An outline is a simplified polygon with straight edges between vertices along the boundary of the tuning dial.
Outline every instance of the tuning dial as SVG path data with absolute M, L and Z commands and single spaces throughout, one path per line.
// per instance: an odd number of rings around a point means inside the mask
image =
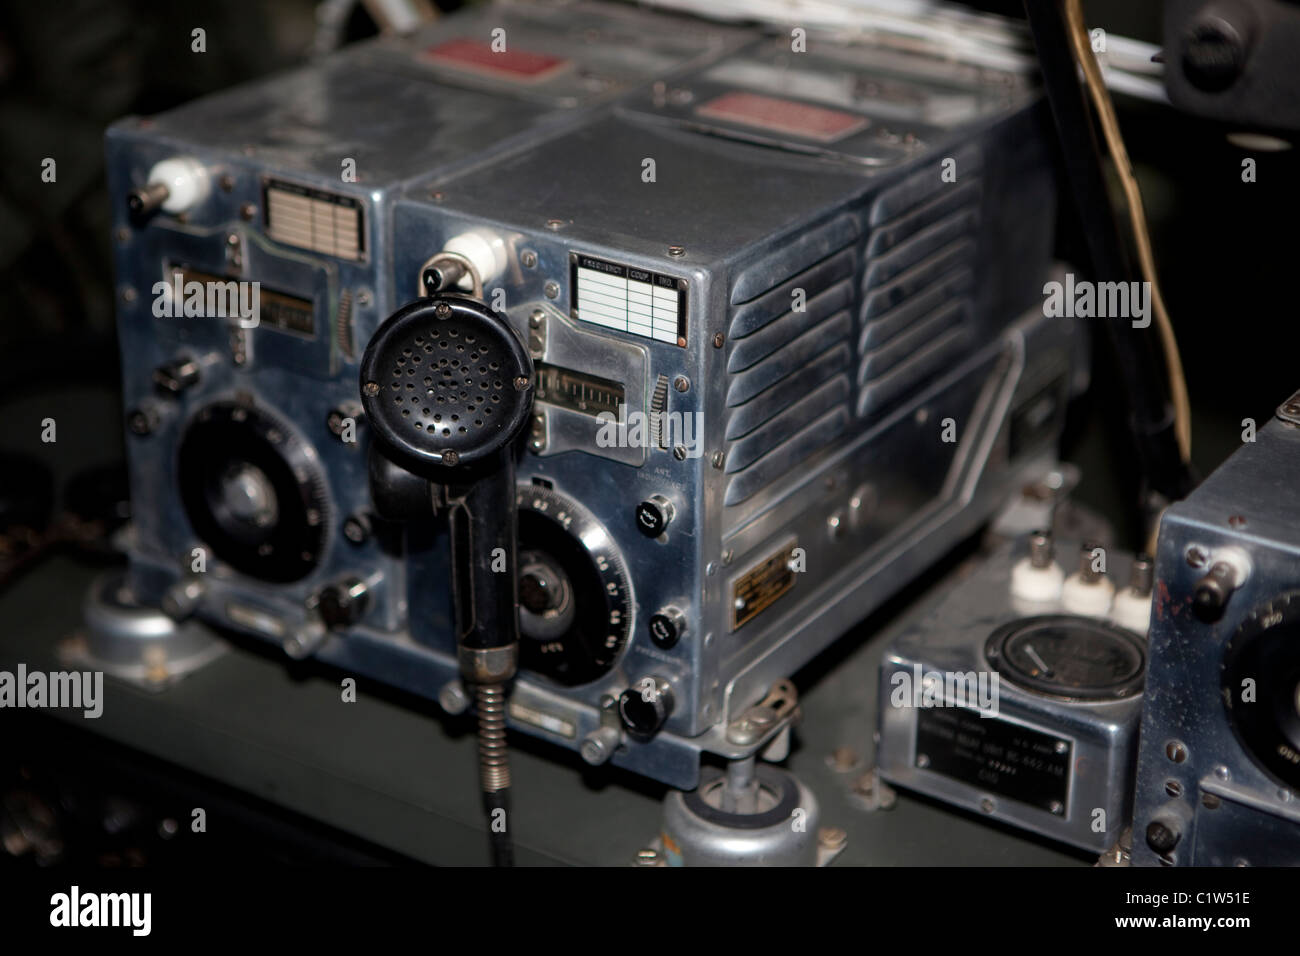
M 619 698 L 618 707 L 620 718 L 631 736 L 643 740 L 651 738 L 661 729 L 671 713 L 673 705 L 673 694 L 667 681 L 659 677 L 648 676 L 637 681 L 635 685 L 625 690 Z
M 655 538 L 664 533 L 674 517 L 674 507 L 668 499 L 660 495 L 655 495 L 637 504 L 635 516 L 637 528 L 647 537 Z
M 665 607 L 657 613 L 652 615 L 649 621 L 649 630 L 652 641 L 659 647 L 663 649 L 674 647 L 686 632 L 687 626 L 685 615 L 675 607 Z
M 324 587 L 318 596 L 318 609 L 322 620 L 331 630 L 356 625 L 363 617 L 369 603 L 369 587 L 358 578 L 349 578 Z

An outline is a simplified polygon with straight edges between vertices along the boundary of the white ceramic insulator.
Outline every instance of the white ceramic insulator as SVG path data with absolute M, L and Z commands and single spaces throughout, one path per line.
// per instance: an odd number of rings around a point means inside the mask
M 474 267 L 484 285 L 504 272 L 507 264 L 507 250 L 503 238 L 488 230 L 478 229 L 462 233 L 449 240 L 444 247 L 444 251 L 464 256 Z M 473 287 L 473 278 L 467 275 L 461 278 L 457 284 L 460 289 L 470 291 Z
M 1064 573 L 1060 565 L 1054 562 L 1045 567 L 1035 567 L 1030 558 L 1026 557 L 1018 561 L 1013 567 L 1011 575 L 1011 595 L 1019 600 L 1037 603 L 1042 602 L 1055 602 L 1060 598 L 1064 579 Z
M 1152 594 L 1141 595 L 1129 588 L 1127 588 L 1116 595 L 1111 612 L 1112 620 L 1117 624 L 1141 635 L 1146 635 L 1149 631 L 1152 606 Z
M 150 170 L 147 178 L 148 184 L 162 183 L 168 188 L 168 196 L 161 205 L 162 210 L 173 215 L 184 212 L 198 205 L 207 198 L 211 187 L 210 175 L 206 167 L 196 159 L 189 157 L 173 157 L 156 163 Z
M 1077 573 L 1069 576 L 1063 584 L 1061 599 L 1063 608 L 1068 612 L 1086 616 L 1105 617 L 1110 610 L 1114 594 L 1114 585 L 1109 579 L 1102 577 L 1090 582 L 1085 580 Z

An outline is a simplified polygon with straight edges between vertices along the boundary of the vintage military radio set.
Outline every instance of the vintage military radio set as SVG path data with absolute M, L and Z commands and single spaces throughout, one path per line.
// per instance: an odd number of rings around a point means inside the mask
M 697 785 L 702 752 L 743 760 L 771 742 L 790 710 L 786 678 L 985 520 L 1006 497 L 1050 463 L 1082 352 L 1076 323 L 1043 316 L 1040 291 L 1051 270 L 1054 192 L 1042 103 L 1031 77 L 818 37 L 794 54 L 789 39 L 598 4 L 551 7 L 496 6 L 450 17 L 418 37 L 367 43 L 310 67 L 110 131 L 109 166 L 116 195 L 120 321 L 135 514 L 130 583 L 139 601 L 283 644 L 287 652 L 462 708 L 450 592 L 451 548 L 440 516 L 394 525 L 375 496 L 373 437 L 361 401 L 389 402 L 424 437 L 494 426 L 491 400 L 444 420 L 429 399 L 437 392 L 502 387 L 472 342 L 449 335 L 415 338 L 389 369 L 360 368 L 367 343 L 389 313 L 431 294 L 488 309 L 512 327 L 535 366 L 532 409 L 514 463 L 518 477 L 520 654 L 507 710 L 512 727 L 687 790 Z M 178 292 L 232 280 L 260 283 L 258 316 L 184 316 Z

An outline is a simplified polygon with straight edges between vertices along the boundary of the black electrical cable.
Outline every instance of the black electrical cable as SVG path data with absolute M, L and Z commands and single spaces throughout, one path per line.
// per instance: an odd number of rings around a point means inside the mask
M 1140 281 L 1141 277 L 1127 253 L 1105 180 L 1102 160 L 1086 98 L 1071 47 L 1060 3 L 1025 0 L 1026 14 L 1038 54 L 1042 75 L 1063 155 L 1063 163 L 1083 231 L 1093 276 L 1102 281 Z M 1142 506 L 1147 509 L 1146 492 L 1154 492 L 1168 501 L 1183 498 L 1197 483 L 1189 465 L 1182 460 L 1176 436 L 1169 383 L 1163 357 L 1156 338 L 1123 323 L 1106 322 L 1103 328 L 1118 370 L 1129 412 L 1128 428 L 1136 446 L 1145 485 Z

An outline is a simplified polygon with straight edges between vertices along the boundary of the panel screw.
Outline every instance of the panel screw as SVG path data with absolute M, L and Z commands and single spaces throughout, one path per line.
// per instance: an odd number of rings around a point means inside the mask
M 464 713 L 468 709 L 470 702 L 468 697 L 459 681 L 454 680 L 444 685 L 439 691 L 438 696 L 439 705 L 449 714 L 456 715 Z
M 352 401 L 346 401 L 328 411 L 326 422 L 328 430 L 337 437 L 343 438 L 345 422 L 349 419 L 353 421 L 354 427 L 359 425 L 362 421 L 364 416 L 364 410 L 359 403 Z
M 256 205 L 250 202 L 246 202 L 240 205 L 240 214 L 242 219 L 246 221 L 251 221 L 255 218 L 257 210 Z
M 524 267 L 529 268 L 534 268 L 537 264 L 538 258 L 536 252 L 529 250 L 524 250 L 521 255 L 521 262 Z
M 722 469 L 725 463 L 725 453 L 721 451 L 717 451 L 712 455 L 711 462 L 712 466 L 716 469 Z
M 689 379 L 684 376 L 677 376 L 674 381 L 674 387 L 676 391 L 684 393 L 688 391 L 690 387 Z
M 557 219 L 549 219 L 546 224 L 547 228 L 553 231 L 559 230 L 564 224 L 563 220 Z
M 712 342 L 714 348 L 722 348 L 726 339 L 722 333 L 716 333 L 713 337 Z
M 429 194 L 429 198 L 436 202 L 442 202 L 444 198 L 444 193 L 438 190 L 431 190 Z
M 128 415 L 128 429 L 137 436 L 146 436 L 153 432 L 159 423 L 160 417 L 155 409 L 145 406 L 131 411 Z
M 441 319 L 445 319 L 449 317 L 452 311 L 450 305 L 444 302 L 437 304 L 435 311 L 436 316 Z
M 680 258 L 685 256 L 686 252 L 684 247 L 674 245 L 668 248 L 668 256 L 675 258 Z
M 368 396 L 374 396 L 378 394 L 380 390 L 380 386 L 374 382 L 367 382 L 364 386 L 364 393 Z
M 840 827 L 823 827 L 818 830 L 818 843 L 820 847 L 829 850 L 841 849 L 847 841 L 847 832 Z
M 368 515 L 359 512 L 348 517 L 344 522 L 343 531 L 345 538 L 353 544 L 362 544 L 369 538 L 372 526 Z
M 835 770 L 839 772 L 848 772 L 858 765 L 860 759 L 855 751 L 851 747 L 842 746 L 835 749 L 828 758 L 828 764 Z
M 121 291 L 121 297 L 124 303 L 132 303 L 136 301 L 137 293 L 135 289 L 130 286 L 126 286 Z
M 1197 545 L 1193 545 L 1187 549 L 1185 557 L 1188 565 L 1193 568 L 1201 568 L 1208 562 L 1208 556 L 1204 549 Z
M 454 466 L 458 463 L 459 459 L 458 453 L 454 450 L 448 449 L 443 454 L 443 463 L 449 466 Z
M 516 390 L 522 391 L 528 388 L 531 380 L 526 376 L 518 376 L 512 381 Z
M 233 190 L 235 183 L 234 177 L 229 174 L 223 174 L 219 180 L 219 185 L 222 191 L 229 193 Z
M 550 299 L 557 299 L 560 293 L 560 287 L 558 283 L 553 280 L 550 280 L 545 283 L 544 290 L 545 296 Z
M 673 452 L 674 458 L 679 461 L 687 459 L 687 449 L 681 445 L 674 446 Z

